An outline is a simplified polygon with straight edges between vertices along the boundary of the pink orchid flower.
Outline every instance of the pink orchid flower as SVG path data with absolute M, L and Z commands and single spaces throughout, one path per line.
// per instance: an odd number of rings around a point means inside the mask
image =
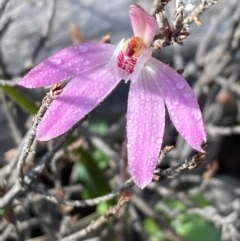
M 149 48 L 157 29 L 156 20 L 137 5 L 131 5 L 129 12 L 135 36 L 126 41 L 122 40 L 117 46 L 101 43 L 85 43 L 66 48 L 41 63 L 32 69 L 18 84 L 30 88 L 52 85 L 67 79 L 71 79 L 59 96 L 54 99 L 44 116 L 37 129 L 36 138 L 41 141 L 49 140 L 64 133 L 93 109 L 111 92 L 122 79 L 126 81 L 131 80 L 128 102 L 127 119 L 128 158 L 130 173 L 135 183 L 142 189 L 151 182 L 153 173 L 158 159 L 163 137 L 165 122 L 165 103 L 172 121 L 178 131 L 193 148 L 203 153 L 201 143 L 207 139 L 203 124 L 202 117 L 197 100 L 192 90 L 183 77 L 167 65 L 151 57 L 153 50 Z

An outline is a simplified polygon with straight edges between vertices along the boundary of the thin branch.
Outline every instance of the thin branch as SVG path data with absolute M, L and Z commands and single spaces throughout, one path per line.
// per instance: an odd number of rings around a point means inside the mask
M 19 183 L 16 182 L 14 186 L 1 198 L 0 199 L 0 208 L 2 208 L 9 204 L 18 194 L 21 190 L 21 185 L 20 187 Z
M 122 186 L 110 193 L 106 195 L 99 197 L 87 200 L 79 201 L 74 201 L 61 199 L 47 192 L 46 190 L 39 186 L 36 189 L 36 187 L 31 191 L 40 194 L 45 199 L 56 204 L 60 204 L 65 205 L 79 207 L 93 206 L 97 205 L 102 202 L 107 201 L 112 199 L 118 195 L 123 191 L 135 185 L 132 179 L 128 179 Z M 173 175 L 178 173 L 181 171 L 188 169 L 193 169 L 199 167 L 203 162 L 205 157 L 205 153 L 198 153 L 180 164 L 169 168 L 164 170 L 162 170 L 158 168 L 155 170 L 154 174 L 160 176 L 173 176 Z M 169 152 L 171 148 L 167 146 L 164 150 Z
M 103 196 L 91 199 L 80 201 L 74 201 L 61 199 L 56 197 L 57 196 L 52 195 L 42 188 L 38 187 L 33 190 L 32 191 L 41 195 L 45 199 L 56 204 L 60 204 L 69 206 L 82 207 L 91 206 L 95 206 L 102 202 L 104 202 L 112 199 L 121 193 L 122 191 L 127 189 L 133 186 L 134 184 L 132 180 L 133 179 L 129 179 L 119 188 L 108 194 Z
M 6 80 L 0 79 L 0 85 L 5 86 L 13 86 L 17 85 L 17 84 L 20 79 L 19 77 L 15 78 L 11 79 L 13 80 Z
M 230 17 L 236 6 L 238 0 L 237 1 L 226 4 L 225 4 L 224 8 L 222 8 L 221 12 L 213 18 L 212 17 L 210 25 L 207 31 L 204 35 L 199 44 L 196 54 L 196 63 L 200 65 L 202 65 L 206 56 L 207 53 L 212 42 L 218 33 L 220 29 L 220 28 L 224 21 L 228 21 L 226 20 L 231 18 Z
M 124 205 L 129 202 L 129 198 L 121 198 L 116 206 L 110 207 L 105 214 L 96 220 L 92 222 L 89 226 L 75 233 L 64 238 L 57 240 L 60 241 L 65 241 L 81 239 L 83 238 L 92 232 L 95 232 L 100 228 L 107 222 L 108 222 L 110 218 L 114 217 L 120 209 Z
M 159 155 L 158 162 L 156 168 L 160 168 L 159 167 L 164 159 L 165 159 L 166 155 L 173 150 L 173 146 L 166 146 L 162 151 L 161 149 L 160 157 Z
M 167 239 L 174 241 L 187 241 L 185 238 L 178 236 L 175 232 L 166 221 L 165 221 L 152 209 L 148 203 L 143 200 L 139 195 L 134 195 L 132 198 L 132 203 L 145 215 L 150 218 L 154 220 L 163 231 Z
M 169 168 L 167 169 L 162 170 L 158 168 L 154 171 L 155 176 L 156 175 L 163 176 L 173 176 L 173 175 L 178 173 L 184 170 L 190 169 L 188 170 L 194 169 L 200 166 L 203 162 L 205 158 L 206 154 L 204 153 L 199 153 L 195 155 L 186 160 L 180 164 Z
M 151 15 L 155 16 L 155 14 L 160 12 L 164 11 L 164 10 L 166 6 L 171 0 L 154 0 L 153 3 L 151 11 L 150 10 Z
M 25 164 L 27 157 L 31 151 L 31 147 L 35 138 L 38 124 L 39 124 L 44 114 L 48 108 L 53 99 L 53 97 L 49 94 L 47 94 L 46 97 L 43 102 L 42 105 L 39 110 L 34 119 L 34 121 L 31 130 L 29 131 L 27 139 L 24 145 L 18 161 L 17 170 L 18 174 L 19 182 L 21 186 L 24 186 L 24 177 L 23 168 Z
M 28 185 L 31 190 L 34 190 L 35 188 L 34 183 L 33 185 L 33 180 L 35 180 L 41 175 L 43 171 L 50 163 L 49 163 L 55 155 L 57 152 L 63 145 L 66 141 L 66 140 L 69 136 L 77 127 L 80 123 L 75 124 L 72 128 L 59 138 L 58 139 L 51 150 L 45 154 L 41 160 L 36 166 L 36 167 L 31 170 L 24 178 L 24 184 Z M 29 186 L 32 185 L 31 187 Z
M 186 29 L 190 28 L 189 27 L 189 23 L 190 24 L 195 21 L 200 21 L 199 18 L 199 16 L 213 5 L 217 3 L 219 1 L 217 0 L 202 0 L 202 4 L 201 2 L 191 13 L 186 19 L 185 18 L 183 22 L 184 24 Z
M 236 134 L 240 134 L 240 128 L 239 124 L 238 126 L 231 126 L 233 127 L 229 126 L 230 127 L 221 126 L 207 125 L 207 130 L 210 135 L 217 135 L 228 136 Z

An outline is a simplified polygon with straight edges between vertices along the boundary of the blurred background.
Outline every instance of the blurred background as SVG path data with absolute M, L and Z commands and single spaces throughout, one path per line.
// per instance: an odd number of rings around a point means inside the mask
M 238 0 L 220 0 L 200 15 L 201 25 L 197 25 L 199 18 L 189 25 L 190 35 L 183 41 L 184 45 L 174 45 L 163 48 L 160 54 L 154 52 L 154 56 L 177 70 L 184 69 L 183 75 L 195 91 L 202 109 L 208 137 L 206 150 L 208 155 L 197 169 L 187 170 L 160 178 L 159 182 L 153 182 L 143 191 L 136 187 L 131 187 L 108 201 L 101 199 L 96 201 L 95 198 L 107 195 L 123 184 L 129 177 L 126 167 L 125 118 L 129 85 L 122 82 L 106 100 L 89 115 L 87 119 L 63 143 L 58 139 L 46 143 L 33 141 L 32 151 L 26 161 L 23 170 L 30 184 L 24 191 L 18 185 L 17 163 L 28 131 L 31 127 L 33 116 L 37 111 L 48 89 L 26 89 L 16 85 L 17 81 L 38 63 L 67 46 L 84 42 L 99 41 L 116 44 L 123 38 L 132 37 L 132 29 L 128 13 L 129 5 L 136 2 L 151 14 L 157 1 L 141 0 L 102 1 L 82 0 L 0 0 L 0 240 L 23 240 L 32 241 L 55 240 L 111 240 L 192 241 L 240 241 L 240 125 L 239 121 L 240 101 L 240 87 L 239 83 L 240 71 L 240 4 Z M 162 170 L 176 166 L 185 161 L 187 162 L 196 154 L 184 140 L 180 137 L 167 116 L 163 147 L 174 145 L 174 149 L 163 157 L 160 167 Z M 176 3 L 172 0 L 166 7 L 166 15 L 171 25 Z M 131 196 L 131 200 L 118 211 L 119 199 Z M 209 3 L 215 2 L 197 0 L 191 2 L 197 7 L 202 2 Z M 91 226 L 94 220 L 98 220 L 95 226 Z M 117 207 L 117 213 L 110 207 Z M 191 14 L 186 12 L 185 19 Z M 73 199 L 77 202 L 66 202 Z M 90 202 L 82 202 L 90 198 Z M 106 216 L 107 210 L 111 214 Z

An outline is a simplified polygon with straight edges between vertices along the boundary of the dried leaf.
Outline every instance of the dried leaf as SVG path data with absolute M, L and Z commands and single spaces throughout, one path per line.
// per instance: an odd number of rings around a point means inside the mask
M 109 34 L 104 35 L 100 41 L 102 43 L 110 43 L 111 37 L 112 36 L 108 33 Z
M 84 40 L 83 36 L 78 26 L 74 23 L 70 23 L 69 28 L 69 32 L 71 39 L 74 44 L 78 44 L 83 42 Z

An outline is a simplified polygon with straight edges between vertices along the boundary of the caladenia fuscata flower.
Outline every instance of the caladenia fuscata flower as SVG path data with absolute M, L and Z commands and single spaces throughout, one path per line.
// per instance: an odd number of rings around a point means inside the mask
M 101 43 L 84 43 L 66 48 L 47 59 L 34 68 L 18 83 L 28 88 L 33 88 L 51 85 L 65 80 L 70 79 L 60 95 L 55 98 L 46 112 L 37 129 L 36 138 L 41 141 L 47 141 L 64 133 L 93 109 L 112 91 L 121 80 L 131 81 L 128 100 L 127 119 L 127 146 L 129 170 L 134 181 L 141 189 L 151 182 L 153 173 L 156 166 L 163 138 L 165 123 L 165 104 L 168 109 L 170 117 L 177 130 L 190 145 L 195 149 L 202 152 L 201 143 L 207 139 L 203 124 L 202 117 L 197 100 L 192 90 L 183 77 L 167 65 L 152 57 L 152 49 L 149 48 L 156 33 L 157 25 L 155 18 L 149 15 L 138 5 L 131 5 L 129 12 L 135 37 L 121 41 L 117 46 Z

